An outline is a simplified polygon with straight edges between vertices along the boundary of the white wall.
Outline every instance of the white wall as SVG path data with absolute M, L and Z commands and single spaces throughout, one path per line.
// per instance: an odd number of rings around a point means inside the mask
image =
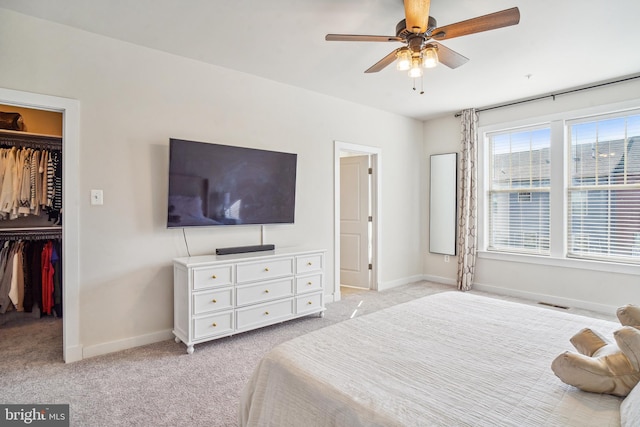
M 601 311 L 611 314 L 616 307 L 629 303 L 637 303 L 640 299 L 640 268 L 612 269 L 604 265 L 592 262 L 556 263 L 552 265 L 526 263 L 516 257 L 509 260 L 479 257 L 474 283 L 476 288 L 509 295 L 526 297 L 541 301 Z M 564 112 L 582 110 L 598 106 L 634 102 L 636 106 L 640 105 L 640 81 L 636 79 L 628 82 L 556 97 L 555 101 L 550 99 L 479 113 L 479 126 L 483 127 L 526 120 Z M 429 154 L 451 151 L 460 151 L 460 138 L 459 119 L 451 115 L 426 122 L 424 126 L 425 150 L 428 158 Z M 430 254 L 425 246 L 425 275 L 429 278 L 447 283 L 455 283 L 456 263 L 445 264 L 442 255 Z M 424 236 L 428 242 L 428 229 Z M 429 176 L 425 175 L 427 185 Z
M 396 282 L 422 274 L 421 239 L 415 230 L 422 227 L 420 170 L 422 166 L 422 126 L 420 122 L 255 77 L 144 48 L 0 9 L 0 87 L 76 99 L 80 102 L 79 215 L 80 340 L 87 356 L 143 343 L 151 337 L 167 337 L 172 325 L 172 258 L 187 255 L 182 230 L 165 229 L 168 158 L 168 142 L 170 137 L 299 153 L 296 224 L 266 227 L 266 241 L 279 247 L 302 246 L 328 249 L 326 287 L 333 290 L 333 140 L 377 147 L 382 149 L 383 171 L 382 245 L 386 248 L 381 267 L 383 282 Z M 216 247 L 258 244 L 261 228 L 248 226 L 236 228 L 186 229 L 191 255 L 213 253 Z M 90 189 L 104 189 L 104 206 L 90 206 Z

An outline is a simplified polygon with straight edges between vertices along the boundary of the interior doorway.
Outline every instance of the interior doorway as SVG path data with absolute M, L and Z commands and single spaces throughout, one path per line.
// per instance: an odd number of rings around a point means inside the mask
M 380 221 L 380 189 L 379 184 L 381 153 L 378 148 L 335 141 L 335 189 L 334 194 L 335 216 L 334 264 L 335 272 L 334 300 L 341 300 L 341 285 L 347 290 L 378 290 L 379 270 L 378 260 L 380 255 L 379 239 Z
M 62 270 L 64 315 L 63 316 L 63 358 L 65 362 L 77 361 L 82 359 L 82 347 L 80 343 L 79 298 L 79 232 L 78 191 L 79 121 L 79 102 L 71 99 L 0 88 L 0 103 L 25 108 L 53 111 L 62 113 L 63 122 L 62 126 L 63 174 L 63 190 L 64 224 L 62 235 L 63 266 Z
M 343 292 L 345 287 L 370 290 L 371 284 L 370 270 L 371 262 L 371 202 L 371 192 L 370 177 L 372 172 L 370 155 L 365 155 L 349 153 L 341 153 L 340 164 L 340 244 L 341 251 L 340 264 L 340 284 Z

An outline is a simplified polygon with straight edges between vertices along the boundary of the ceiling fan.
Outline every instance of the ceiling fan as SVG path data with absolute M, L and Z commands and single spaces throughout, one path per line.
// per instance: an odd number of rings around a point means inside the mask
M 429 15 L 430 0 L 404 0 L 405 18 L 396 25 L 396 36 L 337 34 L 327 34 L 324 40 L 331 41 L 397 42 L 401 42 L 407 45 L 393 51 L 365 71 L 365 73 L 372 73 L 380 71 L 397 59 L 397 69 L 409 72 L 409 76 L 414 78 L 421 77 L 423 73 L 422 68 L 432 68 L 439 62 L 453 69 L 465 64 L 469 59 L 437 42 L 471 34 L 487 31 L 518 24 L 520 19 L 519 9 L 515 7 L 437 28 L 436 19 Z

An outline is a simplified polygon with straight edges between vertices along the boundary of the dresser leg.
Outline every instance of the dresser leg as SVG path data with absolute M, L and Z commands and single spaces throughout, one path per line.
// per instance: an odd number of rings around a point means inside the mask
M 174 339 L 174 340 L 176 343 L 180 343 L 181 341 L 179 337 L 178 339 L 177 335 Z
M 321 311 L 319 314 L 320 319 L 321 318 L 324 318 L 324 311 Z
M 194 350 L 194 346 L 192 345 L 188 346 L 187 347 L 187 353 L 189 354 L 193 354 Z

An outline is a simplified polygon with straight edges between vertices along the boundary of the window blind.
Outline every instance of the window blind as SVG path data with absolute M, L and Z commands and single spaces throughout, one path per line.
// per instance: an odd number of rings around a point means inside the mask
M 568 193 L 568 216 L 567 255 L 571 257 L 609 260 L 640 263 L 640 111 L 629 112 L 567 122 L 571 160 Z
M 551 161 L 550 156 L 550 143 L 551 133 L 549 127 L 542 127 L 492 133 L 488 134 L 490 166 L 490 173 L 488 194 L 489 206 L 489 229 L 488 250 L 511 252 L 521 252 L 539 254 L 549 254 L 549 202 Z

